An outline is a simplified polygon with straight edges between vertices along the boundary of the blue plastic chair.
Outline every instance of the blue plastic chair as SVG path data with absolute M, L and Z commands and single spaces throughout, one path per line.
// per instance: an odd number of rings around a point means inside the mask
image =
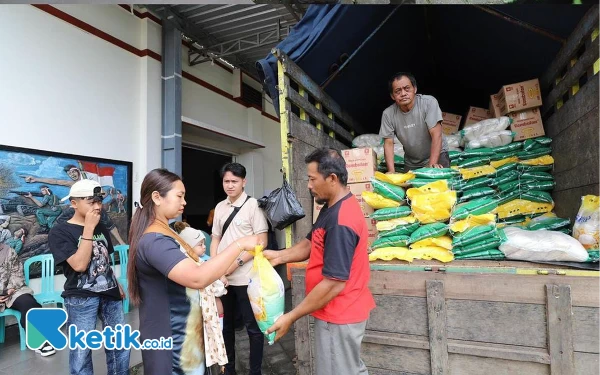
M 19 311 L 7 308 L 2 312 L 0 312 L 0 343 L 4 343 L 5 339 L 5 316 L 13 316 L 16 318 L 19 329 L 20 337 L 20 350 L 22 351 L 26 350 L 26 335 L 24 327 L 22 327 L 20 323 L 21 315 Z
M 36 262 L 41 262 L 41 292 L 33 295 L 39 304 L 43 305 L 56 303 L 60 308 L 64 304 L 64 300 L 61 296 L 61 292 L 54 289 L 54 274 L 55 270 L 54 263 L 54 259 L 52 254 L 43 254 L 31 257 L 24 262 L 24 275 L 26 284 L 29 285 L 30 265 Z
M 128 259 L 129 245 L 118 245 L 114 246 L 114 250 L 119 254 L 120 266 L 120 273 L 116 280 L 122 285 L 125 296 L 123 303 L 123 307 L 124 313 L 128 313 L 130 301 L 128 293 L 127 274 Z M 115 264 L 114 253 L 111 256 L 113 268 Z

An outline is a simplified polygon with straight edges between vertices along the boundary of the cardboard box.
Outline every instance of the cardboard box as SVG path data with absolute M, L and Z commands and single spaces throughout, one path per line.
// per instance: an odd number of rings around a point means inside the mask
M 323 206 L 316 203 L 316 202 L 313 198 L 313 224 L 315 223 L 319 215 L 320 211 Z
M 376 226 L 376 220 L 368 218 L 365 218 L 367 226 L 368 232 L 368 246 L 369 246 L 374 242 L 378 235 L 378 232 Z
M 348 184 L 351 193 L 355 196 L 359 203 L 362 212 L 364 217 L 367 217 L 374 212 L 374 209 L 365 202 L 362 196 L 362 191 L 373 191 L 373 187 L 370 181 L 365 183 Z
M 503 115 L 514 112 L 519 112 L 526 109 L 538 107 L 542 105 L 541 91 L 538 79 L 531 80 L 503 86 L 500 92 L 500 113 Z
M 491 114 L 489 110 L 490 109 L 486 109 L 477 107 L 470 107 L 467 113 L 465 122 L 462 128 L 468 127 L 468 126 L 479 122 L 483 120 L 491 118 Z
M 376 153 L 370 148 L 355 148 L 353 149 L 342 150 L 342 155 L 345 160 L 348 174 L 348 179 L 347 183 L 350 184 L 362 182 L 369 182 L 371 177 L 373 177 L 377 166 Z
M 489 110 L 492 117 L 497 118 L 501 117 L 502 115 L 500 111 L 500 92 L 497 93 L 490 96 L 490 106 Z
M 541 114 L 539 108 L 534 108 L 523 111 L 507 114 L 513 121 L 510 129 L 516 133 L 514 141 L 520 141 L 545 135 Z
M 443 119 L 442 124 L 442 130 L 443 134 L 449 135 L 457 133 L 459 129 L 462 117 L 462 116 L 454 114 L 443 112 L 442 115 Z

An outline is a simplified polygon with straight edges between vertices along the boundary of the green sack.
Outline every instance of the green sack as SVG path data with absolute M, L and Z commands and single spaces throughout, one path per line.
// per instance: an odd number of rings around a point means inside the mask
M 517 170 L 521 172 L 535 171 L 544 172 L 550 171 L 553 169 L 553 165 L 530 165 L 520 164 L 517 166 Z
M 398 206 L 400 207 L 378 209 L 370 215 L 370 218 L 380 221 L 387 220 L 404 217 L 410 215 L 412 212 L 410 207 L 406 206 Z
M 491 179 L 486 176 L 477 178 L 474 179 L 466 180 L 466 182 L 462 187 L 462 191 L 469 190 L 484 187 L 488 187 Z
M 430 183 L 440 180 L 443 180 L 441 179 L 428 179 L 420 178 L 416 178 L 408 181 L 406 182 L 409 183 L 413 186 L 412 187 L 418 188 Z
M 527 190 L 536 190 L 547 191 L 552 190 L 555 186 L 555 181 L 533 181 L 529 180 L 525 183 L 521 185 Z
M 523 151 L 529 151 L 543 147 L 549 145 L 552 141 L 552 139 L 548 137 L 538 137 L 540 138 L 529 139 L 524 141 L 523 144 Z
M 502 205 L 520 197 L 521 195 L 521 191 L 519 190 L 512 190 L 514 191 L 506 192 L 502 192 L 498 194 L 494 197 L 498 206 Z
M 472 157 L 474 158 L 462 159 L 459 161 L 458 165 L 461 169 L 464 168 L 469 168 L 481 166 L 486 165 L 490 163 L 490 158 L 488 157 Z
M 491 195 L 492 195 L 496 192 L 494 190 L 488 187 L 482 187 L 484 188 L 479 188 L 467 190 L 464 190 L 461 197 L 459 199 L 459 203 L 465 202 L 470 200 L 479 198 Z
M 522 215 L 518 215 L 508 218 L 499 220 L 498 222 L 499 224 L 503 224 L 507 226 L 512 225 L 523 223 L 526 219 L 526 216 Z
M 453 248 L 456 247 L 466 247 L 467 245 L 474 244 L 478 242 L 495 238 L 498 238 L 498 232 L 495 225 L 486 225 L 484 226 L 477 226 L 470 228 L 463 232 L 455 234 L 453 238 L 452 244 Z
M 456 256 L 455 257 L 456 260 L 501 260 L 505 259 L 505 255 L 499 250 L 484 250 L 480 252 L 467 254 L 466 255 Z
M 443 223 L 433 223 L 422 226 L 413 232 L 410 237 L 410 242 L 414 243 L 427 238 L 435 238 L 443 236 L 448 233 L 448 225 Z
M 416 222 L 398 226 L 391 230 L 385 231 L 380 231 L 378 235 L 378 237 L 386 237 L 404 235 L 410 236 L 414 231 L 420 227 L 420 224 L 417 220 Z
M 418 178 L 426 178 L 436 180 L 445 179 L 449 179 L 460 175 L 460 172 L 450 168 L 420 168 L 413 171 L 417 179 Z
M 521 178 L 524 179 L 530 179 L 538 181 L 554 180 L 554 178 L 551 174 L 547 172 L 537 171 L 526 171 L 521 173 Z
M 515 170 L 512 170 L 507 172 L 500 176 L 491 179 L 490 184 L 490 186 L 494 186 L 496 187 L 503 184 L 513 181 L 518 180 L 519 178 L 519 172 Z
M 479 148 L 477 149 L 469 149 L 464 151 L 461 155 L 461 159 L 465 159 L 477 157 L 490 157 L 494 154 L 494 150 L 491 148 Z
M 384 197 L 398 202 L 403 201 L 406 195 L 404 190 L 402 187 L 385 182 L 380 181 L 375 178 L 371 178 L 371 184 L 372 182 L 374 192 Z
M 452 221 L 456 221 L 465 219 L 471 215 L 477 215 L 486 214 L 492 211 L 498 207 L 496 200 L 490 197 L 484 197 L 465 203 L 456 206 L 452 214 L 451 219 Z
M 524 151 L 517 153 L 517 157 L 518 156 L 520 160 L 525 160 L 537 158 L 542 156 L 551 154 L 552 149 L 549 147 L 542 147 L 529 151 Z
M 600 259 L 600 251 L 596 250 L 591 250 L 593 251 L 588 251 L 588 260 L 585 261 L 587 262 L 598 262 Z
M 452 190 L 458 191 L 462 191 L 464 187 L 468 182 L 467 180 L 462 180 L 462 178 L 457 178 L 455 179 L 447 180 L 448 184 L 448 188 Z
M 479 252 L 480 251 L 495 249 L 497 250 L 501 243 L 499 237 L 491 237 L 466 246 L 458 247 L 453 247 L 452 251 L 454 255 L 462 255 Z
M 516 169 L 519 163 L 515 162 L 512 162 L 505 164 L 497 168 L 496 169 L 496 176 L 501 176 L 506 173 L 513 170 L 517 170 Z
M 407 247 L 410 242 L 410 237 L 407 235 L 400 235 L 396 236 L 377 237 L 371 246 L 371 249 L 375 249 L 385 247 Z
M 530 190 L 525 192 L 521 193 L 521 198 L 530 201 L 538 203 L 552 203 L 554 202 L 552 197 L 549 192 L 543 191 Z
M 517 156 L 518 151 L 516 149 L 515 151 L 511 151 L 503 153 L 498 153 L 491 156 L 490 159 L 492 161 L 496 161 L 505 159 L 511 157 Z
M 503 153 L 515 151 L 521 151 L 523 144 L 522 142 L 514 142 L 506 145 L 493 148 L 492 149 L 496 154 L 499 153 Z
M 497 189 L 501 192 L 510 192 L 514 191 L 519 190 L 521 185 L 519 180 L 516 180 L 512 181 L 497 185 Z
M 450 151 L 448 151 L 449 159 L 452 161 L 459 159 L 462 153 L 463 152 L 452 150 Z
M 571 225 L 570 219 L 566 218 L 561 218 L 555 217 L 557 218 L 548 218 L 541 220 L 536 220 L 532 221 L 525 226 L 525 229 L 530 230 L 558 230 L 564 228 L 562 227 L 567 227 Z

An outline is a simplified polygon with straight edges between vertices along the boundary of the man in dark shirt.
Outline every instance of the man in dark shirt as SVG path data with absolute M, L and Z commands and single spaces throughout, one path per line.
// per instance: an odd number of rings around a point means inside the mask
M 67 325 L 75 325 L 78 331 L 87 332 L 96 329 L 96 322 L 99 317 L 105 327 L 114 327 L 125 324 L 122 303 L 123 292 L 112 271 L 109 257 L 114 251 L 108 230 L 100 222 L 100 212 L 104 195 L 98 182 L 90 180 L 81 180 L 72 185 L 68 198 L 74 211 L 74 216 L 66 222 L 54 226 L 48 236 L 50 249 L 57 264 L 62 266 L 66 280 L 62 295 L 68 315 Z M 93 371 L 91 350 L 78 348 L 70 351 L 69 360 L 70 374 L 92 375 Z M 129 363 L 129 350 L 122 349 L 106 350 L 107 367 L 111 375 L 124 374 L 128 373 Z
M 309 313 L 315 318 L 315 345 L 316 375 L 342 374 L 347 375 L 367 374 L 366 367 L 360 358 L 360 349 L 369 313 L 376 306 L 368 285 L 371 274 L 367 251 L 368 233 L 366 223 L 357 200 L 347 189 L 347 172 L 344 160 L 337 150 L 322 148 L 315 151 L 304 159 L 308 166 L 308 187 L 316 202 L 324 204 L 319 216 L 307 238 L 290 248 L 280 251 L 265 250 L 264 254 L 273 266 L 290 262 L 309 260 L 306 272 L 306 298 L 294 309 L 278 319 L 268 332 L 277 332 L 276 341 L 286 334 L 292 323 Z

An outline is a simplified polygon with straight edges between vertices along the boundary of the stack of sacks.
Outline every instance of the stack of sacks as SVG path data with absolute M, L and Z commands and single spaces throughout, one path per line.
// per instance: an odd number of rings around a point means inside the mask
M 411 186 L 415 188 L 419 188 L 437 181 L 442 180 L 448 181 L 448 186 L 452 187 L 457 184 L 460 179 L 460 174 L 457 170 L 450 168 L 420 168 L 411 172 L 415 175 L 415 178 L 410 181 Z
M 498 229 L 493 225 L 479 225 L 473 226 L 461 232 L 453 233 L 452 249 L 455 259 L 488 259 L 499 260 L 504 259 L 504 254 L 499 249 L 501 242 L 501 238 Z

